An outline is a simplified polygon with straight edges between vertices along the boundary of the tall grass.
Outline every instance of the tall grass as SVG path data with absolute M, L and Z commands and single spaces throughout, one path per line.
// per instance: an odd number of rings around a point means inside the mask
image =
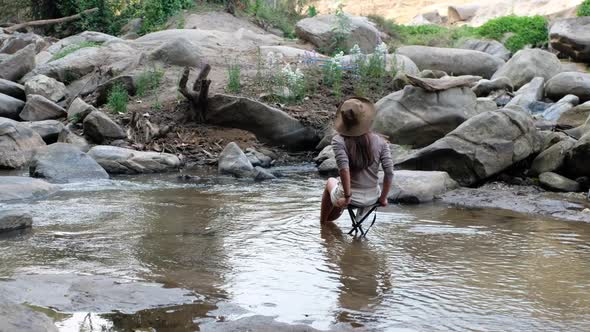
M 108 98 L 107 105 L 112 113 L 127 113 L 127 106 L 129 99 L 128 91 L 123 84 L 117 82 L 111 89 Z
M 231 63 L 233 64 L 228 64 L 228 79 L 227 90 L 232 93 L 239 93 L 241 90 L 241 68 L 239 64 L 237 63 Z
M 99 43 L 87 41 L 84 41 L 77 44 L 74 44 L 66 47 L 54 54 L 50 61 L 54 61 L 63 58 L 68 55 L 77 51 L 84 48 L 96 47 L 100 47 L 102 45 Z

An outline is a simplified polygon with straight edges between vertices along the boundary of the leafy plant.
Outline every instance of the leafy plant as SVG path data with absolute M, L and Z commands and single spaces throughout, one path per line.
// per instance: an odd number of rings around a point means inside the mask
M 584 0 L 580 5 L 577 11 L 577 16 L 590 16 L 590 0 Z
M 346 45 L 348 38 L 349 40 L 352 25 L 351 20 L 346 14 L 343 10 L 343 3 L 341 2 L 338 6 L 335 15 L 335 24 L 332 28 L 333 35 L 332 38 L 332 43 L 329 50 L 336 54 L 337 53 L 346 51 Z
M 107 104 L 112 113 L 127 113 L 127 106 L 129 99 L 128 91 L 123 84 L 119 83 L 112 86 L 108 98 Z
M 241 89 L 240 77 L 240 73 L 241 69 L 239 64 L 238 63 L 228 64 L 228 81 L 227 90 L 230 92 L 235 93 L 239 93 Z
M 324 64 L 323 69 L 323 84 L 332 88 L 334 96 L 340 97 L 342 92 L 342 85 L 343 71 L 342 62 L 343 52 L 339 52 L 335 57 L 331 58 L 328 62 Z
M 305 77 L 302 71 L 298 68 L 293 71 L 289 64 L 283 68 L 282 73 L 284 76 L 284 81 L 289 93 L 286 99 L 292 99 L 298 101 L 303 100 L 304 96 L 305 98 L 306 88 Z
M 295 38 L 295 24 L 301 17 L 301 15 L 289 8 L 291 2 L 287 1 L 278 3 L 277 6 L 270 6 L 263 0 L 254 0 L 251 6 L 248 7 L 248 12 L 256 19 L 257 23 L 265 28 L 270 26 L 275 27 L 282 31 L 285 37 L 290 38 Z
M 85 41 L 84 41 L 77 44 L 71 45 L 64 48 L 54 54 L 50 61 L 54 61 L 62 58 L 72 53 L 84 48 L 95 47 L 100 47 L 101 45 L 100 43 Z
M 355 93 L 360 96 L 367 96 L 369 88 L 377 89 L 381 94 L 384 89 L 383 82 L 389 73 L 387 71 L 387 60 L 388 50 L 386 45 L 382 43 L 375 48 L 373 54 L 369 55 L 362 54 L 360 48 L 356 44 L 350 51 L 353 61 L 353 67 L 355 82 Z
M 137 96 L 143 97 L 149 92 L 155 90 L 159 87 L 164 76 L 164 70 L 154 67 L 154 68 L 144 71 L 140 73 L 135 82 L 136 86 L 136 92 Z
M 316 7 L 312 5 L 308 7 L 308 14 L 307 12 L 308 17 L 313 17 L 317 16 L 318 13 Z
M 504 44 L 510 51 L 515 52 L 523 48 L 528 45 L 533 46 L 541 46 L 547 42 L 548 31 L 547 26 L 548 24 L 547 19 L 541 16 L 524 17 L 516 16 L 504 16 L 489 21 L 477 29 L 477 34 L 483 37 L 499 40 L 501 41 L 507 33 L 514 34 L 505 40 Z

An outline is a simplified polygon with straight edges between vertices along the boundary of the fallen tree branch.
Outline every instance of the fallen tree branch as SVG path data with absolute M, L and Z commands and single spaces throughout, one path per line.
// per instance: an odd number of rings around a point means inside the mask
M 78 14 L 70 16 L 55 19 L 51 19 L 32 21 L 16 24 L 4 29 L 6 33 L 11 33 L 23 28 L 28 27 L 50 25 L 67 22 L 80 19 L 84 15 L 93 13 L 99 10 L 95 7 L 96 8 L 88 9 Z
M 191 112 L 188 114 L 187 119 L 201 123 L 205 122 L 205 114 L 207 110 L 208 102 L 208 93 L 211 80 L 207 79 L 212 67 L 207 63 L 201 70 L 196 79 L 191 90 L 187 89 L 187 85 L 190 72 L 190 67 L 185 67 L 184 71 L 179 82 L 179 90 L 182 95 L 189 100 L 191 108 Z

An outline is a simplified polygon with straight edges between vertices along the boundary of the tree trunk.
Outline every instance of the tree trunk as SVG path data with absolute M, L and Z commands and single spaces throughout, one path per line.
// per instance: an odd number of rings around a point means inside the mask
M 13 25 L 8 28 L 4 29 L 6 32 L 11 33 L 23 28 L 28 27 L 50 25 L 67 22 L 79 19 L 81 18 L 83 14 L 90 14 L 98 11 L 98 8 L 93 8 L 84 11 L 81 13 L 75 15 L 54 19 L 41 20 L 35 21 L 31 21 Z
M 208 94 L 211 81 L 206 78 L 210 72 L 212 66 L 206 64 L 201 70 L 190 91 L 187 87 L 187 85 L 190 72 L 190 67 L 185 67 L 184 71 L 179 83 L 179 90 L 183 96 L 189 100 L 190 104 L 191 112 L 187 114 L 186 121 L 195 121 L 200 123 L 204 123 L 206 119 L 206 115 L 208 104 Z

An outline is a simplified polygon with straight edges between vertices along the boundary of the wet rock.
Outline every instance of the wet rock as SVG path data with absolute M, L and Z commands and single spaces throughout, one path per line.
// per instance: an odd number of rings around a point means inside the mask
M 246 130 L 252 132 L 261 142 L 276 146 L 282 146 L 291 150 L 301 150 L 312 149 L 316 146 L 320 139 L 315 130 L 304 126 L 297 120 L 280 110 L 251 99 L 221 94 L 217 94 L 209 98 L 206 119 L 209 124 Z
M 29 228 L 32 226 L 33 220 L 32 216 L 29 214 L 21 211 L 13 210 L 5 210 L 0 212 L 0 233 L 12 231 L 20 229 Z
M 518 106 L 529 112 L 533 113 L 532 106 L 534 103 L 542 99 L 543 97 L 544 78 L 540 77 L 535 77 L 528 83 L 524 85 L 516 92 L 514 97 L 506 106 Z
M 373 126 L 373 130 L 388 137 L 390 141 L 403 145 L 409 145 L 415 147 L 422 147 L 428 145 L 441 138 L 456 128 L 466 120 L 476 114 L 476 96 L 468 87 L 456 88 L 435 92 L 428 92 L 421 88 L 407 85 L 404 90 L 393 93 L 383 98 L 376 103 L 377 113 Z
M 559 118 L 557 121 L 557 126 L 561 128 L 567 129 L 582 126 L 590 116 L 590 102 L 586 102 L 586 103 L 579 105 L 560 114 Z
M 542 113 L 542 117 L 546 120 L 553 121 L 557 121 L 563 113 L 573 108 L 578 105 L 579 101 L 578 97 L 574 95 L 566 95 L 556 103 L 549 107 Z
M 37 53 L 44 49 L 49 43 L 42 37 L 33 33 L 25 33 L 15 32 L 12 34 L 0 44 L 0 53 L 13 54 L 24 48 L 29 45 L 33 44 L 35 47 L 35 52 Z
M 80 98 L 75 98 L 72 102 L 68 108 L 67 113 L 67 119 L 73 123 L 77 123 L 83 121 L 87 115 L 96 110 L 93 106 L 89 105 Z
M 572 72 L 563 72 L 565 73 L 560 73 L 555 76 L 546 83 L 545 88 L 546 96 L 553 100 L 558 100 L 569 94 L 578 96 L 581 102 L 590 101 L 590 74 L 586 73 Z
M 241 178 L 253 177 L 255 175 L 254 168 L 247 157 L 236 143 L 230 142 L 224 149 L 219 156 L 218 165 L 218 170 L 219 174 L 226 174 Z
M 519 51 L 503 66 L 493 75 L 492 80 L 501 77 L 506 77 L 511 80 L 515 89 L 519 89 L 536 77 L 541 77 L 547 81 L 561 72 L 561 64 L 559 60 L 554 54 L 538 49 L 525 49 Z
M 393 185 L 387 200 L 394 203 L 418 204 L 432 201 L 440 195 L 450 190 L 460 187 L 446 172 L 428 171 L 412 171 L 401 170 L 395 171 Z
M 248 148 L 245 152 L 246 155 L 254 167 L 259 166 L 263 168 L 267 168 L 271 167 L 272 159 L 269 157 L 263 154 L 252 148 Z
M 338 24 L 336 15 L 320 15 L 313 17 L 301 19 L 297 24 L 295 28 L 297 36 L 301 39 L 311 43 L 320 49 L 329 50 L 333 47 L 334 35 L 334 27 Z M 350 23 L 350 31 L 343 46 L 347 49 L 352 48 L 356 43 L 364 53 L 371 53 L 380 42 L 380 33 L 372 22 L 365 17 L 353 16 L 347 15 Z
M 513 87 L 512 83 L 508 78 L 504 77 L 500 77 L 492 80 L 483 79 L 476 84 L 472 89 L 477 97 L 484 97 L 489 96 L 493 92 L 500 91 L 513 92 Z
M 66 127 L 59 133 L 58 142 L 63 143 L 71 144 L 79 148 L 83 152 L 87 153 L 90 149 L 90 145 L 84 137 L 79 136 L 72 132 L 70 128 Z
M 26 103 L 19 99 L 0 93 L 0 117 L 7 118 L 15 120 L 19 120 L 19 115 Z
M 254 179 L 256 181 L 260 181 L 276 179 L 276 177 L 271 173 L 267 170 L 259 166 L 255 166 L 254 169 L 254 174 L 255 172 Z
M 533 161 L 531 165 L 530 172 L 532 175 L 536 175 L 547 172 L 551 172 L 560 169 L 563 165 L 568 152 L 571 150 L 576 143 L 576 140 L 569 138 L 558 142 L 553 145 L 539 154 Z
M 41 137 L 41 136 L 27 126 L 13 120 L 5 118 L 0 118 L 0 168 L 19 168 L 27 164 L 30 160 L 35 149 L 39 147 L 45 146 L 45 144 Z
M 20 84 L 8 80 L 2 79 L 0 79 L 0 94 L 4 94 L 23 101 L 26 101 L 26 96 L 24 88 L 24 86 Z
M 335 158 L 335 154 L 333 150 L 333 145 L 329 145 L 322 149 L 322 151 L 312 160 L 318 165 L 325 161 L 327 159 L 333 159 Z
M 539 181 L 542 187 L 552 191 L 571 192 L 576 192 L 580 191 L 580 186 L 577 182 L 555 173 L 551 172 L 546 172 L 539 175 Z
M 45 143 L 48 144 L 56 143 L 58 139 L 59 135 L 64 129 L 64 125 L 60 121 L 54 120 L 43 120 L 45 121 L 24 122 L 23 125 L 25 125 L 39 134 Z
M 96 97 L 96 105 L 99 106 L 103 105 L 108 102 L 108 97 L 112 89 L 116 85 L 122 85 L 131 97 L 136 94 L 136 88 L 133 76 L 123 75 L 114 78 L 104 83 L 99 85 L 94 92 Z
M 34 155 L 29 168 L 31 177 L 43 178 L 53 183 L 69 183 L 103 179 L 108 179 L 109 177 L 106 171 L 93 159 L 74 145 L 63 143 L 55 143 L 42 148 L 38 149 Z
M 46 120 L 63 118 L 67 116 L 67 112 L 60 106 L 56 104 L 50 100 L 42 96 L 38 95 L 29 95 L 26 103 L 23 109 L 19 115 L 20 118 L 25 121 L 39 121 Z
M 488 40 L 468 39 L 462 43 L 460 48 L 478 51 L 486 53 L 501 59 L 505 61 L 509 60 L 511 56 L 511 52 L 501 43 L 495 40 Z
M 579 139 L 571 150 L 566 159 L 564 167 L 564 173 L 569 176 L 573 178 L 585 176 L 590 176 L 590 133 L 587 133 Z
M 181 163 L 178 157 L 172 154 L 155 152 L 150 152 L 138 151 L 120 147 L 108 146 L 96 146 L 90 149 L 88 155 L 95 159 L 106 171 L 112 174 L 129 174 L 148 173 L 163 172 L 178 169 Z
M 489 78 L 505 63 L 502 59 L 495 57 L 483 52 L 461 49 L 441 48 L 422 46 L 405 46 L 398 49 L 397 53 L 408 57 L 417 65 L 420 70 L 440 70 L 457 76 L 462 75 L 473 75 L 480 76 L 484 78 Z
M 338 166 L 335 158 L 328 158 L 330 159 L 326 159 L 318 165 L 318 170 L 319 174 L 327 176 L 337 176 L 339 172 Z
M 445 171 L 458 183 L 465 186 L 473 185 L 501 172 L 515 163 L 524 159 L 530 155 L 539 151 L 541 143 L 540 138 L 536 131 L 532 117 L 519 108 L 515 107 L 483 113 L 469 119 L 443 138 L 413 154 L 396 165 L 401 169 L 439 171 Z
M 35 45 L 28 45 L 26 47 L 7 57 L 3 60 L 0 60 L 0 78 L 16 82 L 32 70 L 35 66 Z
M 590 31 L 590 17 L 585 16 L 583 17 L 568 18 L 555 21 L 550 28 L 549 34 L 550 44 L 552 48 L 558 51 L 560 55 L 569 57 L 577 61 L 586 62 L 590 62 L 590 34 L 587 32 Z
M 57 328 L 49 317 L 42 313 L 35 311 L 24 305 L 2 301 L 0 304 L 0 317 L 3 317 L 0 321 L 0 331 L 4 331 L 8 332 L 12 331 L 25 332 L 37 332 L 41 331 L 46 332 L 58 332 Z
M 126 138 L 127 136 L 124 130 L 108 116 L 102 112 L 97 110 L 94 110 L 85 117 L 83 122 L 84 130 L 84 134 L 90 138 L 93 142 L 100 144 L 109 139 L 119 139 Z
M 57 192 L 58 187 L 45 181 L 28 177 L 16 176 L 0 176 L 0 201 L 10 201 L 27 200 L 41 198 Z
M 66 88 L 64 84 L 52 78 L 48 77 L 44 75 L 36 75 L 26 81 L 24 86 L 26 95 L 40 95 L 48 99 L 53 102 L 58 102 L 65 98 L 67 92 Z
M 192 67 L 196 67 L 200 65 L 201 53 L 198 47 L 189 40 L 183 37 L 170 40 L 164 43 L 159 47 L 154 50 L 151 54 L 151 58 L 157 61 L 161 61 L 169 65 L 179 66 L 183 67 L 187 66 Z

